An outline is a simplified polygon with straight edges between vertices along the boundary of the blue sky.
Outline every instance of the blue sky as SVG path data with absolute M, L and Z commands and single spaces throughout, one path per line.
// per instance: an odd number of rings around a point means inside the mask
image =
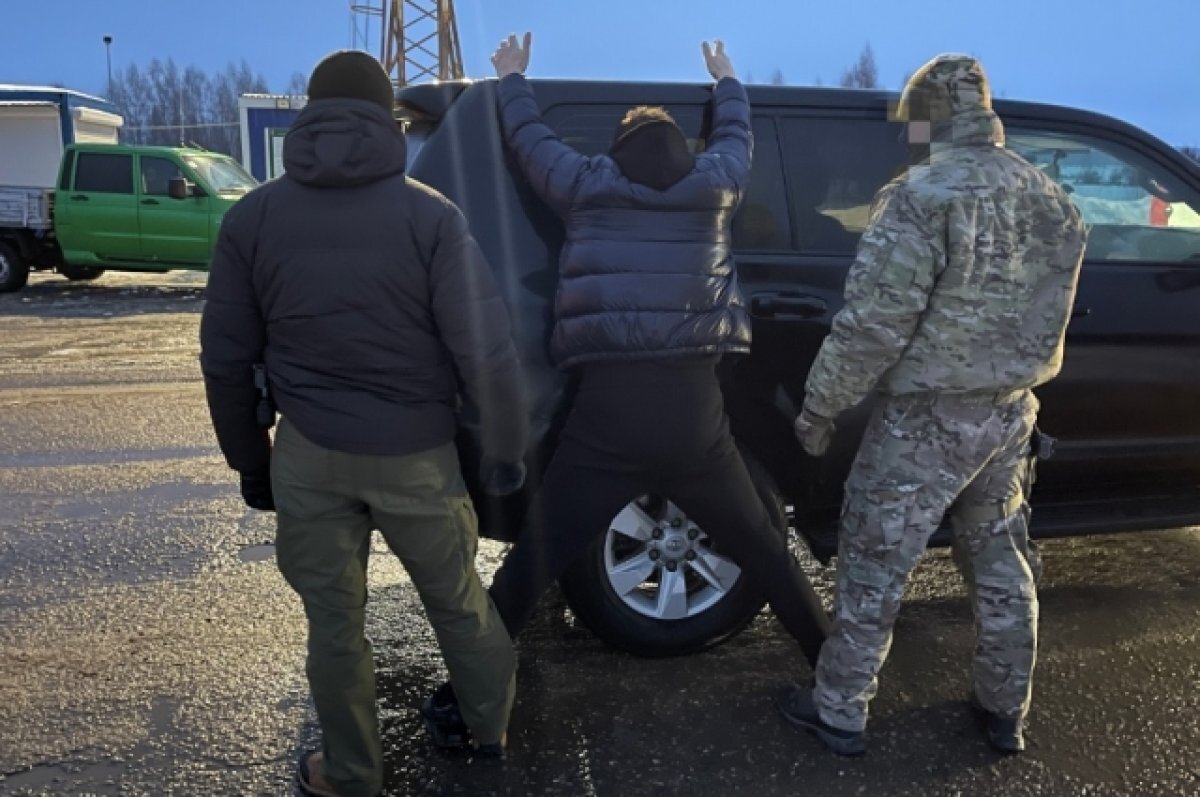
M 1078 106 L 1122 117 L 1175 145 L 1200 145 L 1200 0 L 1009 0 L 974 3 L 964 0 L 617 0 L 455 0 L 467 74 L 478 77 L 492 74 L 488 56 L 502 35 L 531 28 L 536 36 L 531 73 L 543 76 L 683 80 L 705 80 L 698 44 L 702 38 L 723 37 L 739 72 L 764 80 L 778 67 L 790 84 L 833 83 L 868 41 L 874 49 L 884 85 L 896 89 L 904 76 L 939 51 L 967 51 L 982 58 L 998 95 Z M 325 52 L 351 45 L 350 0 L 57 0 L 0 0 L 5 43 L 0 49 L 0 82 L 58 82 L 83 90 L 103 92 L 105 81 L 104 33 L 113 35 L 113 68 L 165 57 L 211 70 L 243 57 L 277 89 L 283 89 L 294 71 L 308 72 Z

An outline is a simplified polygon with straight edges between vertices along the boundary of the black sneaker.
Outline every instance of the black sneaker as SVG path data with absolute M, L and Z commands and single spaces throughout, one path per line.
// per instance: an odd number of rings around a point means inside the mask
M 994 750 L 1007 755 L 1013 755 L 1023 752 L 1026 748 L 1023 732 L 1024 728 L 1024 717 L 1006 717 L 987 710 L 979 701 L 977 697 L 973 694 L 970 701 L 971 707 L 984 726 L 988 743 Z
M 436 747 L 448 749 L 458 749 L 468 746 L 470 739 L 470 731 L 463 719 L 454 690 L 450 682 L 445 682 L 434 693 L 423 702 L 420 710 L 426 730 L 432 742 Z
M 830 726 L 821 719 L 815 705 L 812 688 L 803 687 L 791 687 L 783 692 L 776 700 L 777 707 L 782 715 L 792 724 L 811 732 L 834 753 L 844 756 L 856 756 L 864 754 L 866 750 L 866 739 L 865 732 L 847 731 Z
M 473 758 L 484 763 L 498 763 L 503 762 L 506 758 L 506 751 L 505 747 L 501 742 L 478 745 L 471 748 Z

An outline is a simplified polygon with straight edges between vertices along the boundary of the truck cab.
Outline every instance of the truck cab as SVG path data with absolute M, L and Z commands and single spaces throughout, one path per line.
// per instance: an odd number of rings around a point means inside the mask
M 187 148 L 82 144 L 69 146 L 65 151 L 54 202 L 54 231 L 66 270 L 118 268 L 124 270 L 206 269 L 223 213 L 257 184 L 235 161 L 225 155 Z

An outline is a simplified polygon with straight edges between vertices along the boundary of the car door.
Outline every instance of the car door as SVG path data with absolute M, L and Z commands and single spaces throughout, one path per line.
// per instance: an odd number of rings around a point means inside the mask
M 98 259 L 104 261 L 132 261 L 140 257 L 137 197 L 134 188 L 134 156 L 126 152 L 104 152 L 81 150 L 76 153 L 74 175 L 69 189 L 58 194 L 56 214 L 56 233 L 68 262 L 85 264 Z
M 754 322 L 752 357 L 737 366 L 741 384 L 753 384 L 760 411 L 731 411 L 743 439 L 751 440 L 757 457 L 766 460 L 787 496 L 796 504 L 801 529 L 809 530 L 806 518 L 814 520 L 836 510 L 843 482 L 860 439 L 868 408 L 860 407 L 844 416 L 829 455 L 818 461 L 804 455 L 794 441 L 790 423 L 802 403 L 808 371 L 842 303 L 844 280 L 866 222 L 874 193 L 903 168 L 905 152 L 898 139 L 899 126 L 887 122 L 883 102 L 876 107 L 839 109 L 813 108 L 757 109 L 755 162 L 751 189 L 734 225 L 739 278 Z M 779 233 L 766 242 L 746 226 L 749 219 L 762 213 L 760 204 L 775 206 Z
M 1193 487 L 1200 476 L 1200 201 L 1198 188 L 1149 145 L 1119 133 L 1107 133 L 1103 127 L 1011 120 L 1008 131 L 1008 146 L 1052 176 L 1068 191 L 1089 226 L 1089 238 L 1072 320 L 1068 329 L 1065 362 L 1060 376 L 1037 392 L 1043 403 L 1041 423 L 1047 432 L 1061 438 L 1057 455 L 1042 467 L 1044 490 L 1056 485 L 1092 492 L 1135 489 L 1160 490 L 1176 483 Z
M 166 264 L 193 265 L 207 263 L 210 251 L 210 197 L 203 195 L 176 199 L 169 195 L 170 179 L 183 178 L 194 184 L 196 179 L 172 158 L 158 155 L 141 154 L 138 159 L 139 189 L 138 211 L 142 242 L 141 255 L 144 260 Z
M 808 110 L 792 107 L 775 107 L 753 102 L 754 155 L 748 190 L 731 224 L 739 285 L 753 324 L 753 351 L 749 358 L 728 358 L 722 367 L 726 407 L 737 441 L 767 467 L 787 499 L 801 512 L 835 505 L 865 422 L 866 408 L 848 414 L 832 453 L 819 462 L 803 455 L 794 441 L 790 425 L 801 401 L 808 370 L 842 300 L 843 283 L 875 192 L 903 168 L 905 151 L 899 140 L 900 126 L 886 122 L 886 106 L 880 100 L 878 107 Z M 603 151 L 625 106 L 558 106 L 547 111 L 547 119 L 566 142 L 588 155 Z M 706 107 L 666 105 L 697 150 L 702 148 L 709 120 Z

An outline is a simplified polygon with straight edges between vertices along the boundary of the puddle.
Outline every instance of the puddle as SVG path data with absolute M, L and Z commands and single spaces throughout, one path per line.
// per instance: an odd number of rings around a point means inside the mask
M 220 453 L 215 449 L 207 446 L 154 449 L 131 449 L 116 451 L 83 451 L 31 452 L 7 455 L 0 467 L 9 468 L 48 468 L 78 465 L 99 465 L 200 458 L 214 456 Z
M 275 553 L 275 548 L 274 544 L 255 544 L 242 547 L 238 553 L 238 558 L 244 562 L 258 562 L 265 561 L 273 557 Z
M 115 783 L 125 772 L 125 765 L 113 763 L 73 763 L 39 764 L 28 770 L 3 776 L 0 782 L 6 788 L 42 788 L 60 786 L 68 782 L 94 784 Z

